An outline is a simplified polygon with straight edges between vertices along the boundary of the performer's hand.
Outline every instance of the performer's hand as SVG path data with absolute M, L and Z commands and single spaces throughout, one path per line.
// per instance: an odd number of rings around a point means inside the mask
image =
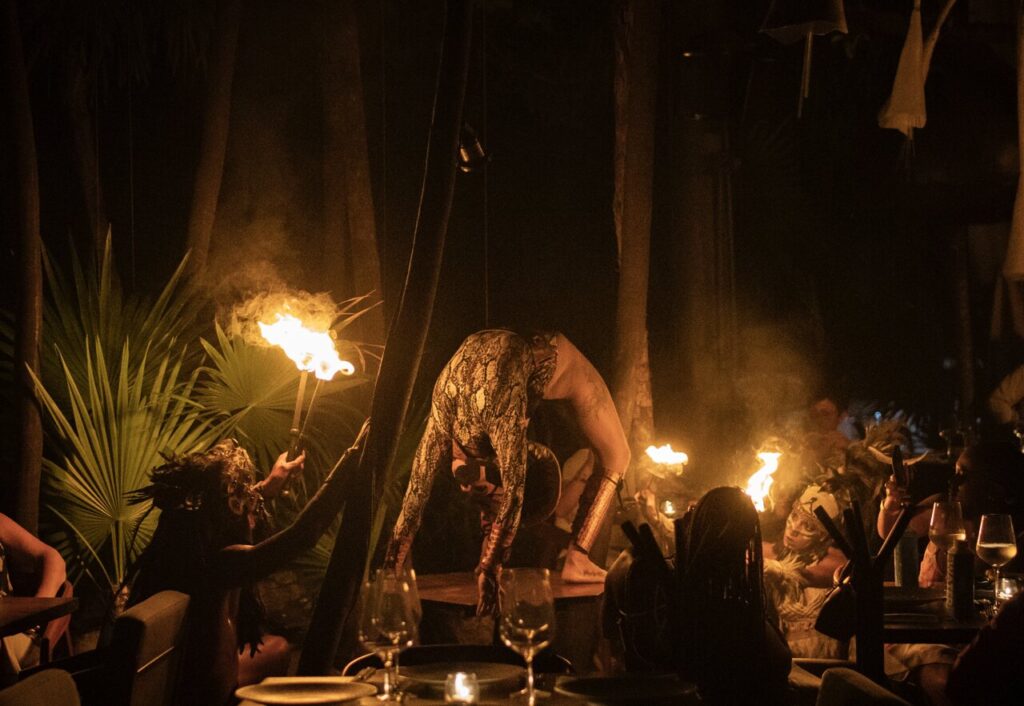
M 909 496 L 906 489 L 899 486 L 894 475 L 890 475 L 885 485 L 886 496 L 883 502 L 883 509 L 888 512 L 893 513 L 898 513 L 902 506 L 909 502 Z
M 277 497 L 285 487 L 292 476 L 301 472 L 304 467 L 305 454 L 303 453 L 291 461 L 287 461 L 288 452 L 283 452 L 277 459 L 271 471 L 265 479 L 256 486 L 265 499 L 271 499 Z
M 485 616 L 496 615 L 498 611 L 498 577 L 497 572 L 490 570 L 478 570 L 477 582 L 478 584 L 478 603 L 476 612 L 477 616 Z

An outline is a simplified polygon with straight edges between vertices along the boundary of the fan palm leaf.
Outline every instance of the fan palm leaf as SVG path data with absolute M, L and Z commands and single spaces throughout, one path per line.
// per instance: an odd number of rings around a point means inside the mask
M 85 347 L 84 373 L 73 371 L 60 352 L 67 403 L 61 405 L 39 378 L 34 376 L 37 394 L 53 425 L 53 449 L 44 460 L 44 507 L 57 519 L 54 543 L 65 551 L 74 572 L 103 577 L 108 587 L 122 584 L 131 562 L 151 540 L 157 517 L 146 503 L 130 505 L 125 495 L 146 485 L 150 470 L 162 463 L 165 455 L 204 451 L 223 431 L 223 425 L 190 399 L 197 379 L 197 372 L 182 380 L 186 352 L 167 353 L 152 361 L 144 351 L 135 366 L 128 341 L 124 343 L 116 370 L 108 363 L 103 344 L 98 338 Z

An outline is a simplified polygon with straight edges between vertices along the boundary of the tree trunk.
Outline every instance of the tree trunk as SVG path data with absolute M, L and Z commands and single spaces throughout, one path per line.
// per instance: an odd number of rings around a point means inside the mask
M 196 175 L 188 227 L 187 246 L 190 252 L 188 267 L 189 276 L 194 279 L 203 275 L 207 262 L 223 174 L 229 126 L 232 85 L 236 56 L 242 0 L 221 0 L 218 5 L 213 33 L 214 43 L 206 84 L 200 154 Z
M 359 35 L 353 0 L 327 3 L 323 39 L 324 164 L 323 168 L 324 200 L 323 265 L 332 280 L 324 283 L 326 288 L 344 298 L 375 292 L 382 295 L 373 198 L 371 185 L 361 69 Z M 383 309 L 377 307 L 360 318 L 356 325 L 362 339 L 377 343 L 384 339 Z
M 660 4 L 657 0 L 624 0 L 619 9 L 616 25 L 616 66 L 615 79 L 616 123 L 616 190 L 614 210 L 619 246 L 619 276 L 616 327 L 615 365 L 612 390 L 618 412 L 636 461 L 642 468 L 643 450 L 653 437 L 653 417 L 647 349 L 647 301 L 651 228 L 658 43 Z M 635 492 L 639 480 L 635 470 L 626 479 L 627 493 Z
M 91 240 L 92 249 L 97 261 L 102 261 L 109 224 L 107 216 L 100 173 L 94 109 L 89 104 L 89 81 L 80 65 L 72 65 L 68 70 L 66 91 L 72 136 L 73 158 L 78 174 Z
M 435 103 L 422 190 L 407 274 L 402 296 L 390 328 L 374 391 L 371 413 L 371 430 L 357 471 L 350 480 L 343 518 L 306 639 L 299 666 L 299 674 L 312 675 L 326 673 L 334 661 L 342 629 L 355 606 L 369 550 L 371 524 L 404 421 L 431 317 L 455 183 L 457 154 L 468 71 L 473 1 L 469 0 L 448 0 Z
M 42 433 L 40 412 L 29 370 L 39 371 L 39 352 L 42 317 L 42 283 L 38 168 L 27 78 L 15 0 L 6 0 L 0 46 L 4 47 L 6 130 L 12 139 L 9 152 L 17 193 L 13 206 L 15 214 L 10 225 L 18 251 L 18 315 L 15 346 L 15 400 L 19 439 L 17 464 L 15 519 L 32 534 L 37 533 L 38 525 L 40 476 L 42 453 Z

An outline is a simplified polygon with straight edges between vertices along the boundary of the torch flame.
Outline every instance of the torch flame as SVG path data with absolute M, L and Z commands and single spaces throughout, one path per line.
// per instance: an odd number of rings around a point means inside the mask
M 352 375 L 355 371 L 353 364 L 340 358 L 335 348 L 334 340 L 327 331 L 313 331 L 303 326 L 302 321 L 291 315 L 278 313 L 274 324 L 268 324 L 261 321 L 258 325 L 263 336 L 269 343 L 279 346 L 301 371 L 313 372 L 319 380 L 330 380 L 339 372 L 345 375 Z
M 761 512 L 765 510 L 764 499 L 773 483 L 773 475 L 778 469 L 781 452 L 760 452 L 756 455 L 762 463 L 761 467 L 748 479 L 746 488 L 744 492 L 750 497 L 757 511 Z
M 659 447 L 652 445 L 646 448 L 646 454 L 656 463 L 660 464 L 681 465 L 688 463 L 688 455 L 684 452 L 673 450 L 670 444 L 665 444 Z

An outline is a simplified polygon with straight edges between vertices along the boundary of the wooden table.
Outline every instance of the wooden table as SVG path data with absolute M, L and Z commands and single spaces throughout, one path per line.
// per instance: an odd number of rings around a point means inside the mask
M 34 626 L 44 624 L 54 619 L 71 613 L 78 608 L 78 599 L 74 597 L 45 598 L 12 596 L 0 597 L 0 637 L 20 633 Z
M 453 573 L 425 575 L 417 577 L 417 586 L 421 602 L 463 609 L 469 614 L 474 613 L 477 605 L 477 578 L 472 572 Z M 560 608 L 568 604 L 583 602 L 592 602 L 604 593 L 604 583 L 565 583 L 558 574 L 552 573 L 550 582 L 556 607 Z
M 885 643 L 919 643 L 960 644 L 970 642 L 979 630 L 987 623 L 988 619 L 979 613 L 964 620 L 956 620 L 945 612 L 944 588 L 928 588 L 884 586 L 885 611 L 883 632 Z

